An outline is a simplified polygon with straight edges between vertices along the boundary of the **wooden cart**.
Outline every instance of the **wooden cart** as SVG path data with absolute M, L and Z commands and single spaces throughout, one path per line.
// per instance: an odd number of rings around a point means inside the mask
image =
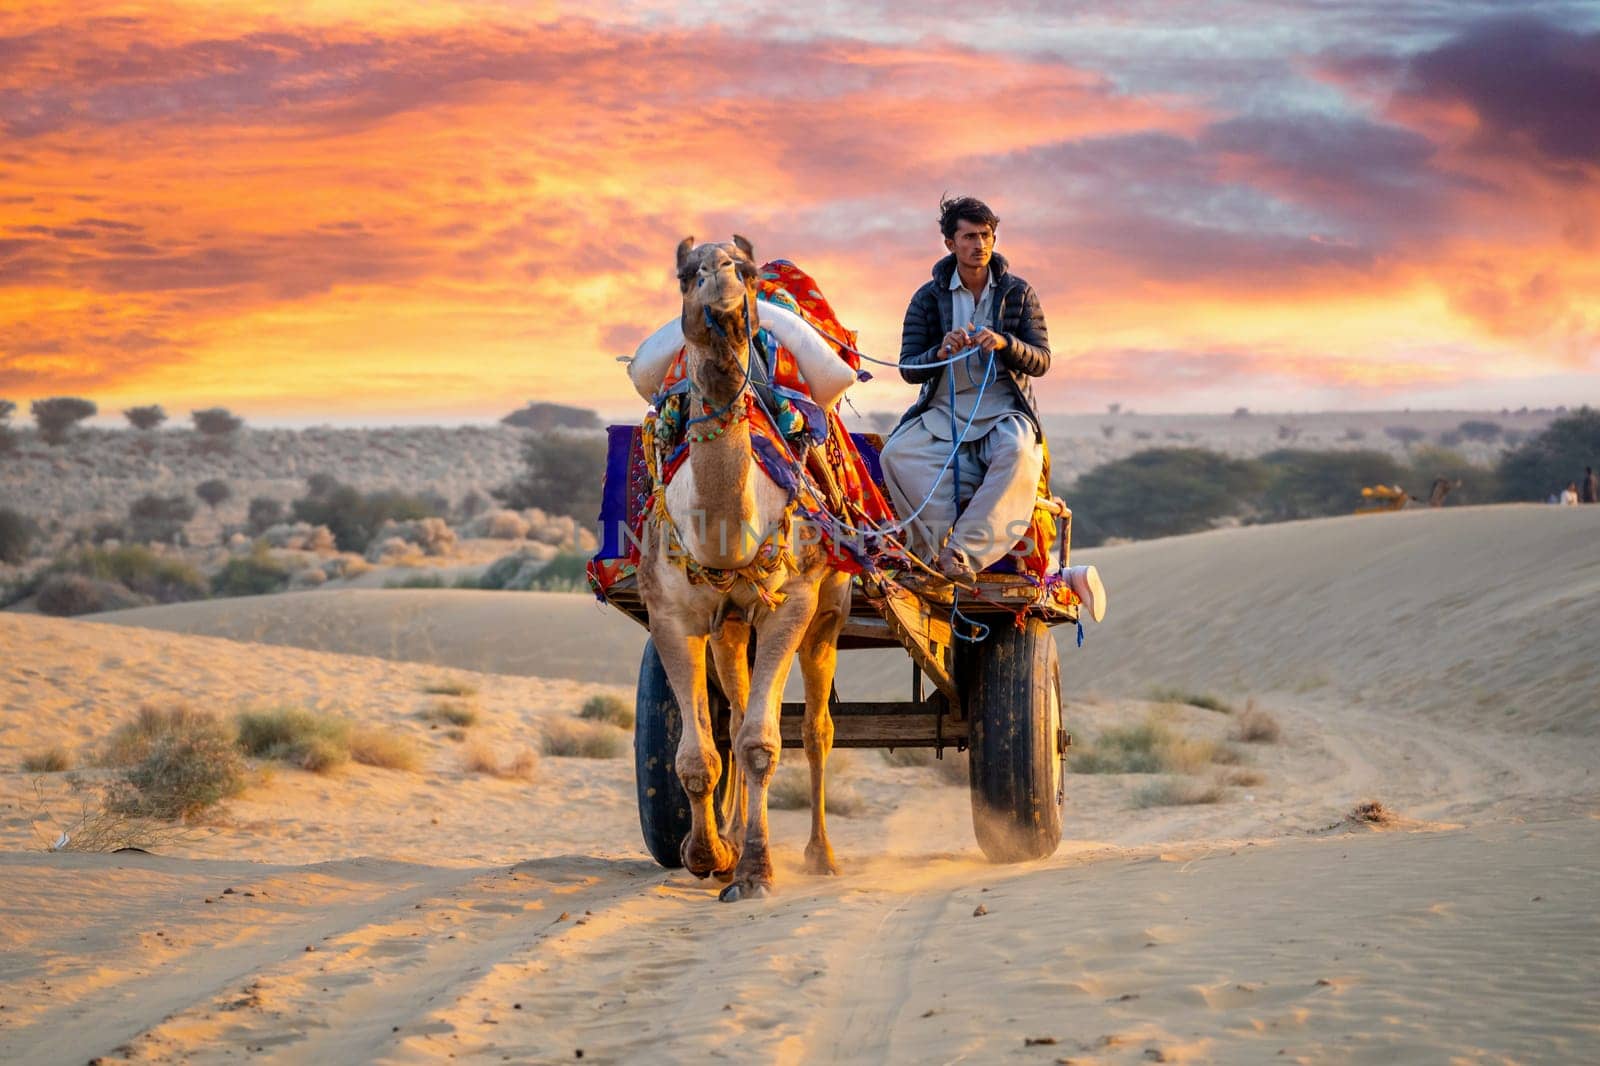
M 969 751 L 973 826 L 981 849 L 994 861 L 1023 861 L 1051 855 L 1062 837 L 1065 756 L 1071 740 L 1063 725 L 1059 658 L 1051 626 L 1077 622 L 1078 607 L 1049 596 L 1031 579 L 1015 575 L 980 573 L 977 596 L 962 594 L 960 614 L 988 627 L 986 640 L 962 641 L 951 630 L 951 592 L 913 591 L 896 582 L 859 575 L 853 586 L 851 616 L 841 633 L 840 650 L 903 646 L 913 662 L 908 700 L 858 703 L 830 696 L 836 748 L 930 748 Z M 647 642 L 640 667 L 636 704 L 635 757 L 641 828 L 649 851 L 664 868 L 681 866 L 679 845 L 691 825 L 687 799 L 675 775 L 674 762 L 681 728 L 677 703 L 653 644 Z M 608 602 L 644 625 L 648 617 L 630 577 L 607 589 Z M 708 666 L 714 728 L 725 763 L 728 756 L 728 707 Z M 781 728 L 784 748 L 801 748 L 802 702 L 782 705 Z M 1040 501 L 1058 516 L 1061 564 L 1065 565 L 1071 514 L 1059 500 Z

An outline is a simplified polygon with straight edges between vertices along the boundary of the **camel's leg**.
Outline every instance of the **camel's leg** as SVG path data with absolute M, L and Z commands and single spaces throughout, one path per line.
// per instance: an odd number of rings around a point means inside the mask
M 681 734 L 675 760 L 675 769 L 689 800 L 692 826 L 680 849 L 685 867 L 699 877 L 727 872 L 736 863 L 736 852 L 718 831 L 712 797 L 722 769 L 712 732 L 705 666 L 708 635 L 688 632 L 665 612 L 651 618 L 650 632 L 679 706 Z
M 723 892 L 720 899 L 728 901 L 765 896 L 771 892 L 773 877 L 768 838 L 767 793 L 781 753 L 780 715 L 782 694 L 791 664 L 816 608 L 817 586 L 800 575 L 783 588 L 788 597 L 782 604 L 757 622 L 756 656 L 746 717 L 733 743 L 734 754 L 746 778 L 749 790 L 744 841 L 732 882 Z
M 850 601 L 850 575 L 840 572 L 831 572 L 819 590 L 818 607 L 799 649 L 799 660 L 804 682 L 806 707 L 802 730 L 802 738 L 810 772 L 811 834 L 805 852 L 805 872 L 813 874 L 836 875 L 840 870 L 827 838 L 825 808 L 825 771 L 834 735 L 834 727 L 829 708 L 837 661 L 837 644 L 840 632 L 848 616 Z
M 748 652 L 751 628 L 744 616 L 733 610 L 723 615 L 711 634 L 711 652 L 720 686 L 730 705 L 729 740 L 738 736 L 744 717 L 750 690 L 750 674 Z M 737 760 L 730 758 L 727 770 L 729 778 L 718 813 L 724 836 L 733 841 L 741 841 L 744 834 L 747 794 L 746 782 Z

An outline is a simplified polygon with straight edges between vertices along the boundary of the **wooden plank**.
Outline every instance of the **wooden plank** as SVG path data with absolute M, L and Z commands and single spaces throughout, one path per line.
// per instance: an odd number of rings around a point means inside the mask
M 965 748 L 968 737 L 968 723 L 947 713 L 939 717 L 924 711 L 913 715 L 880 714 L 835 716 L 834 721 L 834 747 L 851 748 L 882 747 L 945 747 Z M 785 715 L 779 722 L 784 748 L 798 749 L 803 747 L 801 735 L 802 717 Z
M 888 627 L 906 648 L 916 663 L 953 704 L 960 705 L 960 695 L 953 678 L 951 647 L 952 635 L 948 618 L 941 616 L 924 600 L 895 584 L 885 582 L 882 595 L 876 602 Z

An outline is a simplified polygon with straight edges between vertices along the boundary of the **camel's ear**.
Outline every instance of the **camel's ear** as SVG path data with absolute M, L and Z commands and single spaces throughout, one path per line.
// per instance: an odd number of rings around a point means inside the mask
M 738 234 L 734 234 L 732 239 L 734 244 L 753 262 L 755 258 L 751 242 L 746 238 Z
M 676 256 L 676 266 L 681 272 L 691 252 L 695 246 L 695 240 L 693 236 L 688 236 L 683 239 L 677 247 Z

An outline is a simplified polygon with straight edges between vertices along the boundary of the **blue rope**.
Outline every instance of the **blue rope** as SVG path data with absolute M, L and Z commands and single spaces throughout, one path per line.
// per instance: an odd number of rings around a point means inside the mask
M 990 352 L 983 379 L 969 415 L 967 426 L 952 449 L 950 464 L 952 471 L 952 492 L 955 514 L 959 517 L 961 511 L 960 470 L 959 452 L 966 434 L 976 418 L 983 392 L 993 379 L 994 365 L 994 353 Z M 959 609 L 960 588 L 953 589 L 950 620 L 953 634 L 959 639 L 969 643 L 980 643 L 989 637 L 989 626 L 965 616 Z M 950 430 L 952 438 L 956 438 L 956 415 L 957 393 L 954 368 L 945 371 L 949 404 Z M 971 627 L 972 635 L 962 632 L 960 625 Z

